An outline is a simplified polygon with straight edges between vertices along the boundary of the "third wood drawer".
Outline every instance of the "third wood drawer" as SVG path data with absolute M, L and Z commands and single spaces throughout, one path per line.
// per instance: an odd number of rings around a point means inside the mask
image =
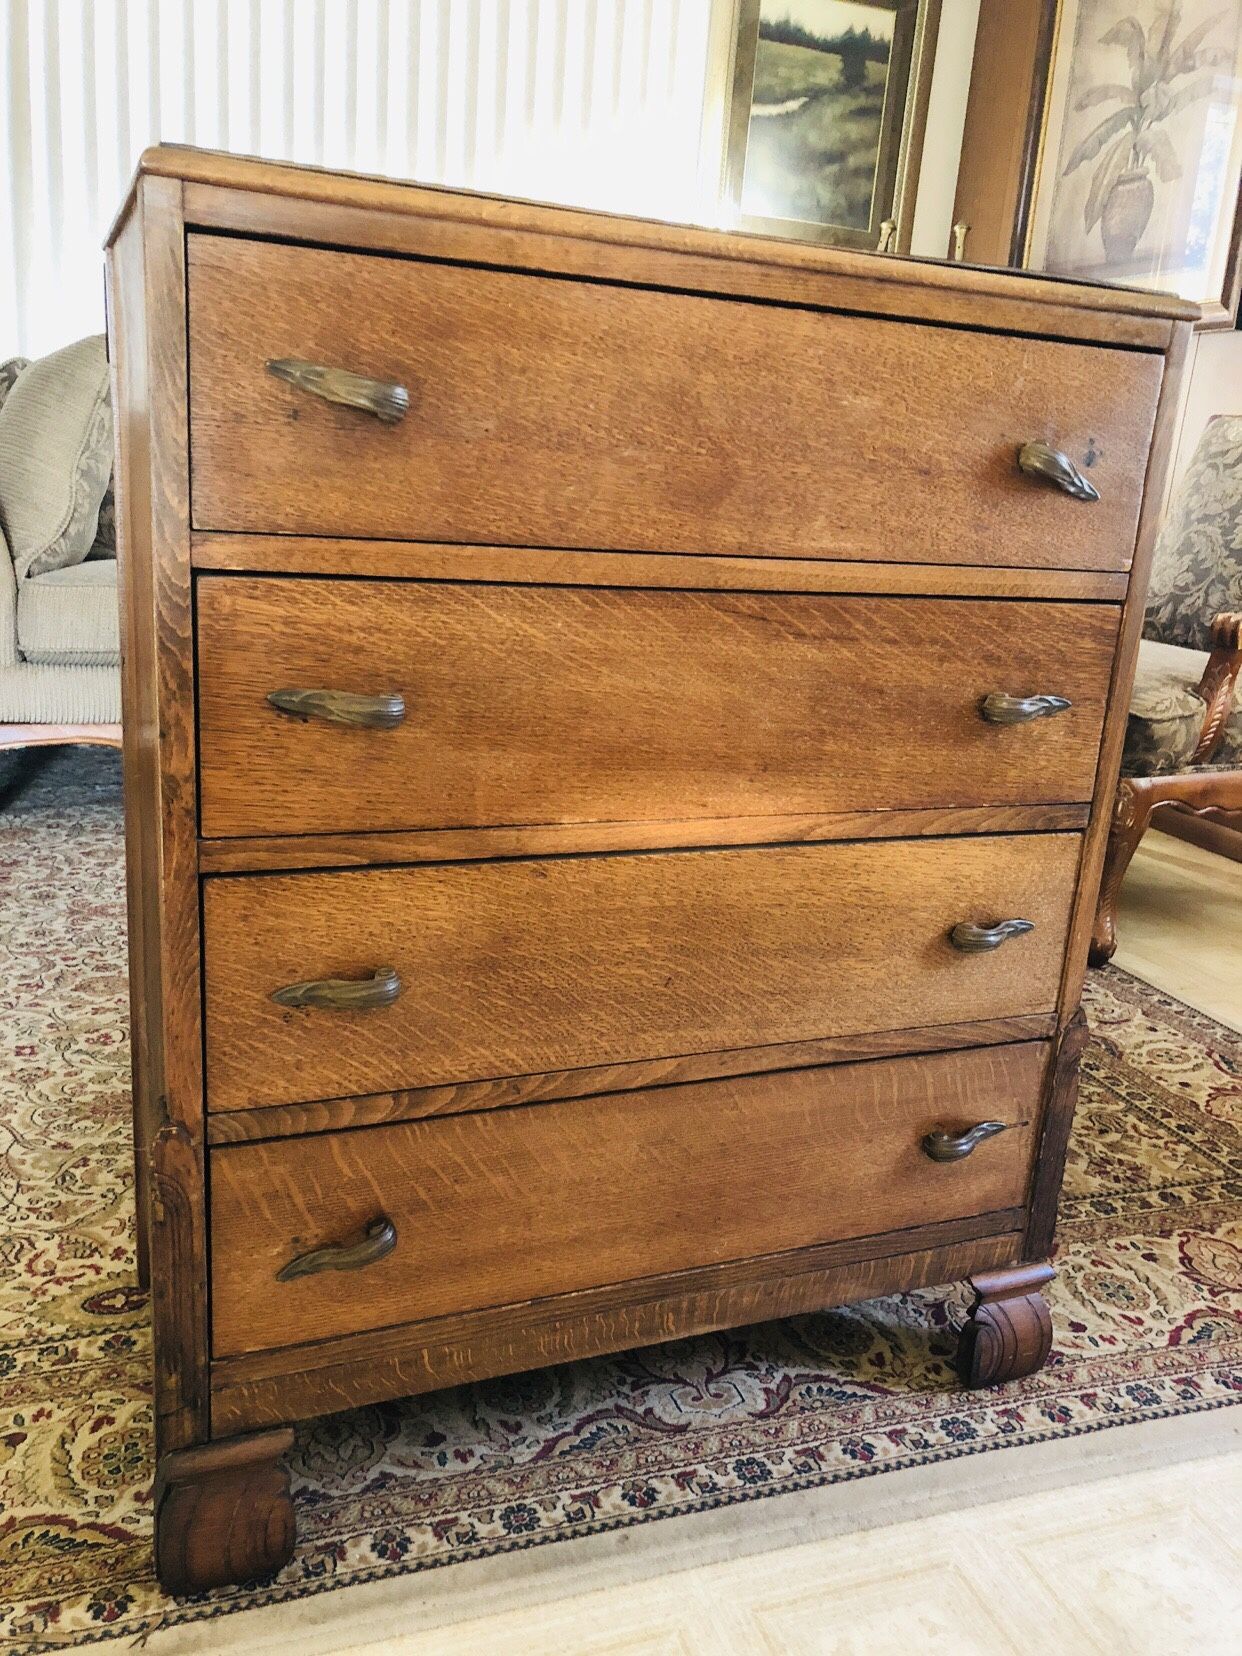
M 309 874 L 216 877 L 206 881 L 204 906 L 208 1108 L 227 1110 L 846 1035 L 1050 1012 L 1056 1004 L 1080 843 L 1078 835 L 1048 834 L 525 859 Z
M 200 578 L 197 603 L 200 680 L 202 831 L 207 837 L 604 821 L 645 821 L 968 805 L 1082 802 L 1091 796 L 1120 611 L 1106 604 L 226 577 Z M 1064 698 L 1067 708 L 1013 724 L 990 722 L 984 701 L 993 696 Z M 334 722 L 341 717 L 378 720 L 378 726 Z

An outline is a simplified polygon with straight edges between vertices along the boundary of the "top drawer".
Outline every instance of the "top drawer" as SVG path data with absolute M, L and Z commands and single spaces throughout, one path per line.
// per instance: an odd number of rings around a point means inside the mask
M 188 238 L 192 515 L 196 528 L 509 545 L 1111 569 L 1129 566 L 1163 362 L 1159 355 L 405 259 L 196 235 Z M 266 363 L 290 358 L 404 386 L 409 409 L 394 423 L 330 401 L 268 373 Z M 1087 470 L 1101 498 L 1088 504 L 1016 469 L 1018 447 L 1045 440 Z

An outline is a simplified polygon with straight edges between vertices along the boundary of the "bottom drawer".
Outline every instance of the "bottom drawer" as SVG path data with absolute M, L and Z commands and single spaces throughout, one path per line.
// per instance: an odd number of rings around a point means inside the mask
M 1048 1044 L 1025 1044 L 726 1079 L 215 1149 L 211 1154 L 212 1340 L 217 1358 L 1021 1206 L 1026 1200 Z M 933 1128 L 960 1132 L 986 1120 L 1005 1124 L 960 1160 L 937 1162 L 921 1144 Z

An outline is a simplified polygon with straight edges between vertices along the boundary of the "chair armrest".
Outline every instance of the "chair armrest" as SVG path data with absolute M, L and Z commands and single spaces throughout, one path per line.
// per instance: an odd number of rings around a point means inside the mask
M 1223 612 L 1215 616 L 1211 624 L 1211 650 L 1197 692 L 1206 705 L 1203 725 L 1191 761 L 1195 765 L 1207 762 L 1219 746 L 1232 709 L 1237 682 L 1242 672 L 1242 613 Z

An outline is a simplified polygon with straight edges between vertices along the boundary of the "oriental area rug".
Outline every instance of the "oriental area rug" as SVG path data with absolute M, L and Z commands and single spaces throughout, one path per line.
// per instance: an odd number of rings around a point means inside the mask
M 505 1551 L 967 1455 L 1242 1402 L 1242 1040 L 1213 1021 L 1112 968 L 1089 975 L 1087 1008 L 1091 1026 L 1050 1292 L 1056 1345 L 1042 1373 L 992 1393 L 963 1393 L 949 1362 L 966 1295 L 955 1286 L 647 1349 L 334 1416 L 300 1427 L 291 1466 L 300 1537 L 294 1560 L 273 1583 L 172 1602 L 161 1595 L 151 1572 L 150 1338 L 146 1299 L 135 1284 L 131 1193 L 128 1029 L 119 762 L 111 752 L 60 752 L 17 792 L 10 757 L 0 778 L 0 1000 L 0 1650 L 57 1649 L 108 1637 L 137 1642 L 147 1630 Z

